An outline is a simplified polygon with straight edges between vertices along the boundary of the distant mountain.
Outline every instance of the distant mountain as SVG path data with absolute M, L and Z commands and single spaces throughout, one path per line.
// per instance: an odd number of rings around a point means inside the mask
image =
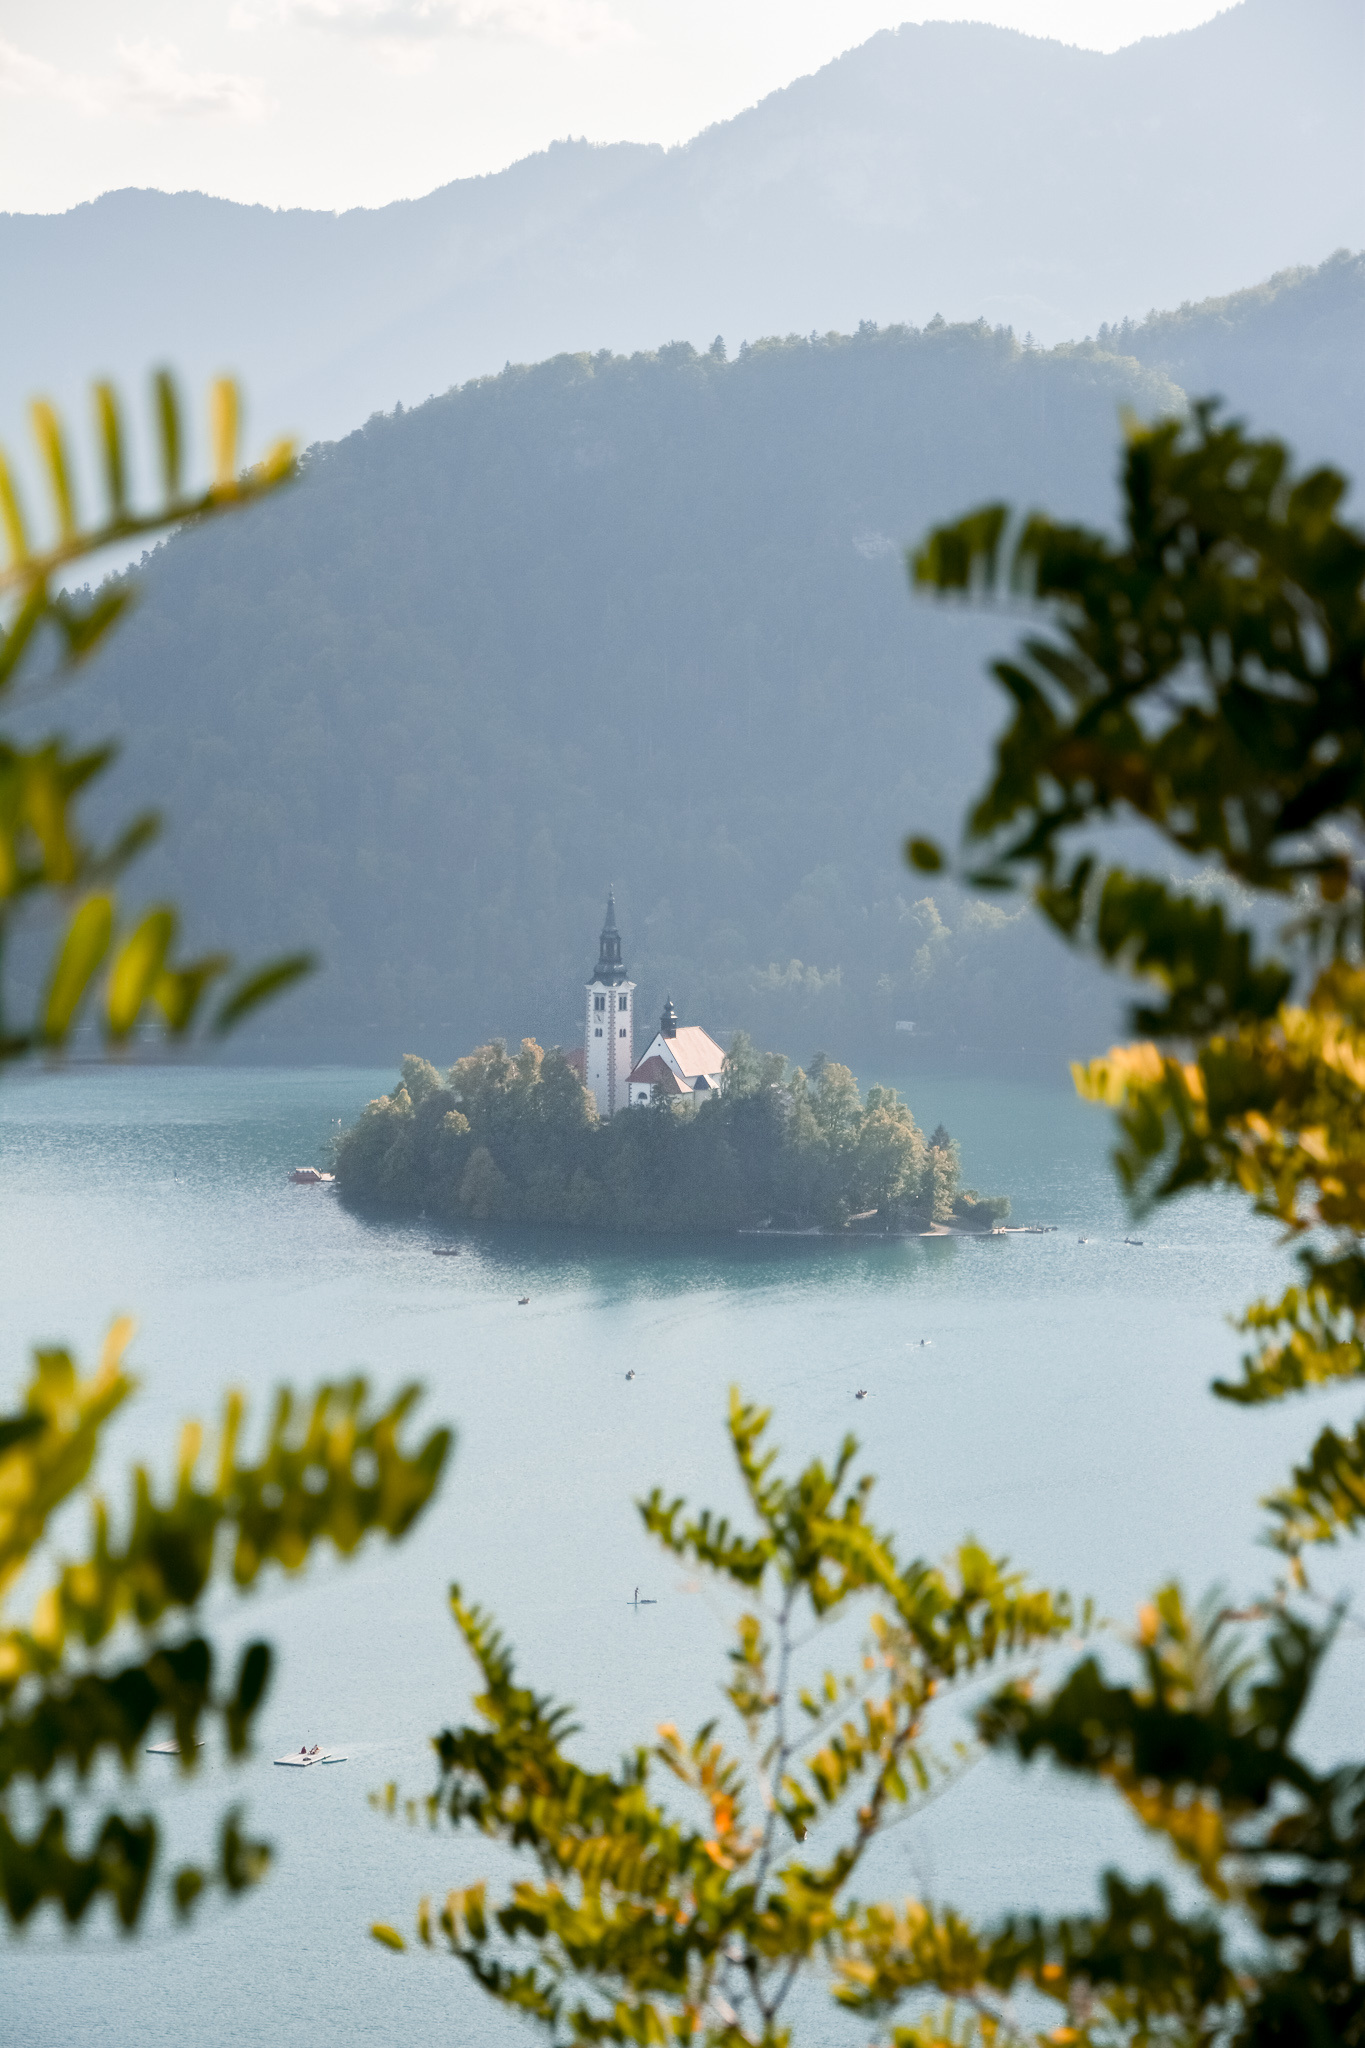
M 19 400 L 37 388 L 82 405 L 84 379 L 98 369 L 141 384 L 153 351 L 198 384 L 226 364 L 246 379 L 258 428 L 332 437 L 399 399 L 409 404 L 473 376 L 568 349 L 632 351 L 670 335 L 695 341 L 853 328 L 861 320 L 989 319 L 1053 341 L 1094 331 L 1101 320 L 1213 292 L 1365 242 L 1358 93 L 1365 66 L 1365 12 L 1356 0 L 1245 0 L 1201 27 L 1101 55 L 978 24 L 927 24 L 885 33 L 677 149 L 561 143 L 496 175 L 455 182 L 419 200 L 338 215 L 241 206 L 195 194 L 121 190 L 59 216 L 0 216 L 0 269 L 7 309 L 0 331 L 0 438 L 12 438 Z
M 175 539 L 150 562 L 143 605 L 64 704 L 92 732 L 129 736 L 116 784 L 121 813 L 147 797 L 169 800 L 172 833 L 142 878 L 194 905 L 198 937 L 322 948 L 327 974 L 262 1020 L 256 1051 L 390 1059 L 414 1047 L 444 1061 L 494 1033 L 573 1043 L 608 881 L 615 881 L 629 963 L 646 1021 L 670 992 L 686 1016 L 804 1057 L 816 1046 L 884 1067 L 907 1021 L 935 1048 L 1057 1059 L 1102 1045 L 1114 1022 L 1112 986 L 1078 967 L 1017 903 L 969 903 L 906 872 L 898 848 L 911 826 L 953 833 L 1004 712 L 982 658 L 1011 645 L 1019 624 L 911 599 L 900 551 L 931 523 L 992 495 L 1100 522 L 1111 517 L 1121 405 L 1149 416 L 1185 402 L 1168 374 L 1092 344 L 1027 350 L 1003 330 L 938 323 L 816 340 L 764 341 L 731 360 L 680 343 L 634 357 L 570 355 L 482 380 L 314 451 L 297 490 L 245 517 Z M 1185 347 L 1209 387 L 1226 389 L 1262 318 L 1291 362 L 1299 308 L 1325 420 L 1341 409 L 1359 305 L 1359 264 L 1334 264 L 1227 302 L 1150 320 L 1123 339 L 1137 350 Z

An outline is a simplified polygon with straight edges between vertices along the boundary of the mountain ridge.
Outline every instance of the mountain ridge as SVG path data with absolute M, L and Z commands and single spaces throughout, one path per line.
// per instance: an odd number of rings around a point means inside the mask
M 17 398 L 41 386 L 67 406 L 84 405 L 84 379 L 97 370 L 140 383 L 148 334 L 195 387 L 228 363 L 242 375 L 261 427 L 329 439 L 400 398 L 408 405 L 501 365 L 581 349 L 631 353 L 667 334 L 693 339 L 850 330 L 860 321 L 990 318 L 1054 341 L 1094 331 L 1101 320 L 1218 291 L 1365 240 L 1365 204 L 1355 152 L 1354 84 L 1365 60 L 1365 16 L 1340 0 L 1246 0 L 1202 26 L 1105 55 L 978 24 L 909 24 L 876 37 L 669 151 L 647 143 L 557 143 L 502 170 L 377 209 L 328 214 L 126 189 L 59 216 L 0 216 L 0 267 L 22 312 L 0 336 L 0 393 Z M 0 439 L 14 441 L 14 406 L 0 414 Z

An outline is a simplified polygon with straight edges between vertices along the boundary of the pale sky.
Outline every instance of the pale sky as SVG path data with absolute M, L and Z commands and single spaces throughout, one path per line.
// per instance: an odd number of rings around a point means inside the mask
M 918 9 L 911 0 L 464 0 L 21 0 L 0 0 L 0 211 L 57 211 L 124 185 L 187 189 L 271 205 L 339 209 L 420 195 L 454 178 L 496 170 L 562 136 L 676 143 L 821 65 L 880 30 L 910 20 L 980 20 L 1101 50 L 1196 25 L 1222 10 L 1217 0 L 947 0 Z

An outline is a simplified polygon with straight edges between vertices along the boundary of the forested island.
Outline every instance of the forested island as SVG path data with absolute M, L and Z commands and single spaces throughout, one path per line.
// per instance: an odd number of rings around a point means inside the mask
M 942 1126 L 926 1137 L 895 1090 L 873 1085 L 864 1099 L 849 1068 L 819 1053 L 804 1071 L 781 1054 L 758 1052 L 744 1034 L 737 1034 L 726 1058 L 722 1093 L 697 1107 L 658 1099 L 603 1118 L 564 1053 L 526 1038 L 514 1054 L 498 1040 L 457 1061 L 444 1076 L 428 1060 L 407 1054 L 396 1090 L 372 1102 L 334 1145 L 334 1166 L 342 1192 L 359 1203 L 470 1221 L 519 1221 L 659 1233 L 709 1232 L 749 1228 L 925 1231 L 936 1225 L 987 1232 L 1009 1215 L 1008 1197 L 982 1197 L 964 1187 L 959 1148 Z

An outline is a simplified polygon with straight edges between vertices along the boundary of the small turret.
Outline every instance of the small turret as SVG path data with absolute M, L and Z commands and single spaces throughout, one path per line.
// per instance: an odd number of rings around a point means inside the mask
M 676 1037 L 678 1026 L 677 1016 L 670 996 L 666 1001 L 661 1017 L 660 1032 L 664 1038 L 671 1039 Z

